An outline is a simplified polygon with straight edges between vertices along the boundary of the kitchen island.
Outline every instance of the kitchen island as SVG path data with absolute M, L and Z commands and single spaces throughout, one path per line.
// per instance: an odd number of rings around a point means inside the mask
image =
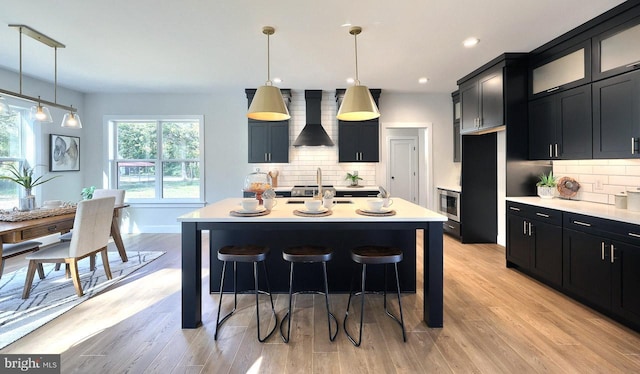
M 220 201 L 179 217 L 182 227 L 182 328 L 195 328 L 201 325 L 202 285 L 202 231 L 209 231 L 211 257 L 210 270 L 210 293 L 219 290 L 221 265 L 216 256 L 217 250 L 226 245 L 258 244 L 267 246 L 272 250 L 267 262 L 273 292 L 288 292 L 288 264 L 282 259 L 281 249 L 288 246 L 310 244 L 329 246 L 335 250 L 334 259 L 328 263 L 330 292 L 348 292 L 350 279 L 354 265 L 350 258 L 350 249 L 356 246 L 369 244 L 397 246 L 404 251 L 404 259 L 400 264 L 401 288 L 403 292 L 416 292 L 416 235 L 418 230 L 423 230 L 424 321 L 431 327 L 442 327 L 443 305 L 443 267 L 442 222 L 446 221 L 446 217 L 402 199 L 395 197 L 392 207 L 396 214 L 388 216 L 367 216 L 356 213 L 357 209 L 366 209 L 366 198 L 335 199 L 341 203 L 335 204 L 331 215 L 320 217 L 303 217 L 294 214 L 294 210 L 304 210 L 304 204 L 287 202 L 303 200 L 283 198 L 277 199 L 278 203 L 269 214 L 251 217 L 236 217 L 229 213 L 240 208 L 240 198 L 231 198 Z M 296 272 L 296 285 L 302 287 L 308 284 L 318 286 L 319 275 L 309 266 L 308 270 Z M 239 265 L 238 289 L 252 288 L 249 268 L 244 269 Z M 367 278 L 379 281 L 372 284 L 372 289 L 382 289 L 382 271 Z

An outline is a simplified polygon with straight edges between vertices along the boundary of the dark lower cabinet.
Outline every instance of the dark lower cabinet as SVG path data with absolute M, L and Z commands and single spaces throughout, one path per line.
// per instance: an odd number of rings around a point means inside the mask
M 536 276 L 541 280 L 558 287 L 562 285 L 562 239 L 561 212 L 553 210 L 537 208 L 532 206 L 522 205 L 509 203 L 507 209 L 507 249 L 506 256 L 508 265 L 514 265 Z
M 613 242 L 613 261 L 612 306 L 614 313 L 620 315 L 624 318 L 640 324 L 640 246 L 617 242 Z
M 533 277 L 550 285 L 572 297 L 640 331 L 640 226 L 627 223 L 507 201 L 507 237 L 506 260 L 507 266 L 516 268 Z
M 563 287 L 571 293 L 587 301 L 603 308 L 610 308 L 611 300 L 612 267 L 606 254 L 609 248 L 605 238 L 564 228 L 563 257 Z

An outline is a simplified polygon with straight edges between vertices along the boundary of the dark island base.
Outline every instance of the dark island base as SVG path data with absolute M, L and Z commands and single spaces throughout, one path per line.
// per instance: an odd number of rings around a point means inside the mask
M 260 244 L 268 246 L 271 250 L 266 262 L 268 268 L 271 291 L 277 293 L 289 293 L 289 275 L 290 263 L 282 259 L 282 249 L 292 246 L 307 245 L 319 245 L 334 248 L 334 258 L 327 264 L 329 292 L 344 293 L 349 292 L 351 279 L 355 270 L 360 271 L 361 267 L 352 261 L 350 255 L 351 248 L 362 245 L 375 245 L 394 246 L 403 250 L 403 261 L 398 264 L 401 292 L 416 292 L 416 239 L 415 230 L 387 230 L 383 231 L 343 230 L 329 232 L 314 230 L 280 230 L 210 230 L 211 263 L 210 268 L 210 293 L 219 292 L 222 262 L 217 259 L 217 250 L 226 245 Z M 323 286 L 321 264 L 296 264 L 294 268 L 294 290 L 321 290 Z M 367 290 L 382 291 L 384 282 L 384 266 L 367 266 Z M 238 290 L 254 290 L 252 264 L 238 263 Z M 227 266 L 224 291 L 233 292 L 233 266 Z M 393 266 L 388 266 L 388 284 L 387 289 L 391 292 L 395 292 L 395 282 Z M 265 287 L 261 264 L 259 270 L 261 288 Z M 359 276 L 356 276 L 356 288 L 359 283 Z

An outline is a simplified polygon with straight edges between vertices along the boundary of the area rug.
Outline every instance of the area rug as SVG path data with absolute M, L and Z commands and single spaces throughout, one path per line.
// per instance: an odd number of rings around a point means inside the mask
M 14 272 L 6 273 L 0 279 L 0 349 L 6 346 L 57 317 L 102 291 L 106 288 L 122 280 L 128 275 L 166 253 L 159 251 L 140 251 L 138 252 L 127 252 L 129 262 L 123 263 L 117 252 L 109 252 L 109 262 L 112 274 L 112 280 L 107 280 L 102 263 L 101 255 L 96 256 L 96 267 L 94 271 L 89 271 L 89 259 L 84 259 L 79 262 L 80 277 L 84 293 L 82 297 L 77 296 L 72 279 L 65 278 L 63 265 L 60 270 L 55 271 L 55 264 L 44 264 L 45 279 L 40 280 L 36 271 L 29 299 L 21 299 L 27 270 L 26 266 Z

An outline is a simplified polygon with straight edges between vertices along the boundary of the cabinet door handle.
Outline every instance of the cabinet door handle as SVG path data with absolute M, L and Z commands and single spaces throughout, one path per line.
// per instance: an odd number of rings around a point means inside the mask
M 589 227 L 591 227 L 591 224 L 579 221 L 575 221 L 574 219 L 573 223 L 579 225 Z
M 555 143 L 555 157 L 558 157 L 558 145 L 559 144 Z
M 532 229 L 531 231 L 532 226 L 530 222 L 529 221 L 528 226 L 529 236 L 533 235 L 532 234 Z
M 549 92 L 552 92 L 557 90 L 561 87 L 559 86 L 551 88 L 545 91 L 548 93 Z
M 637 62 L 634 62 L 630 64 L 626 65 L 626 67 L 631 67 L 635 68 L 640 66 L 640 61 L 635 61 Z
M 553 151 L 552 144 L 549 144 L 549 157 L 552 158 L 553 156 Z
M 635 146 L 635 137 L 632 137 L 631 140 L 631 154 L 635 154 L 636 153 Z
M 510 206 L 509 209 L 512 210 L 516 211 L 520 211 L 520 210 L 519 208 Z M 640 235 L 639 236 L 640 238 Z
M 615 258 L 614 256 L 615 248 L 613 244 L 611 244 L 610 247 L 610 257 L 611 255 L 610 261 L 613 265 Z
M 605 261 L 605 243 L 603 242 L 601 242 L 601 260 Z
M 536 215 L 539 216 L 546 218 L 549 218 L 550 216 L 546 214 L 538 212 L 536 212 Z
M 454 229 L 454 226 L 450 225 L 446 225 L 451 229 Z
M 640 238 L 640 234 L 633 233 L 629 232 L 628 235 L 636 238 Z

